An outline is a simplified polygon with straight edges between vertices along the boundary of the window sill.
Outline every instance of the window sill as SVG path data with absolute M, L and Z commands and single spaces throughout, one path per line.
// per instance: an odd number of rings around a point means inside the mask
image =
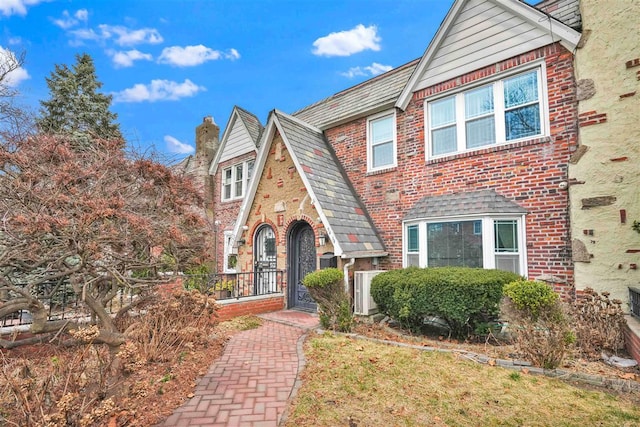
M 547 136 L 543 136 L 537 138 L 521 141 L 490 146 L 475 150 L 451 154 L 443 157 L 433 158 L 427 160 L 426 165 L 436 164 L 449 161 L 471 157 L 517 148 L 540 144 L 551 142 L 551 137 Z
M 393 171 L 397 169 L 397 166 L 395 165 L 389 167 L 372 171 L 368 171 L 366 174 L 366 176 L 373 176 L 382 174 Z

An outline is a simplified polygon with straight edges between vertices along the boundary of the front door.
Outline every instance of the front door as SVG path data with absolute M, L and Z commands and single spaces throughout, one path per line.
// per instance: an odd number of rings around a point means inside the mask
M 264 225 L 257 231 L 255 239 L 254 246 L 255 258 L 254 256 L 255 266 L 254 295 L 264 295 L 270 293 L 276 292 L 276 278 L 277 274 L 276 257 L 276 244 L 274 230 L 268 225 Z
M 289 307 L 309 311 L 315 312 L 317 308 L 316 304 L 305 287 L 302 283 L 302 279 L 309 273 L 316 270 L 316 259 L 315 236 L 312 228 L 307 222 L 301 222 L 293 226 L 289 240 L 289 267 L 288 283 L 290 284 L 288 293 L 289 301 Z

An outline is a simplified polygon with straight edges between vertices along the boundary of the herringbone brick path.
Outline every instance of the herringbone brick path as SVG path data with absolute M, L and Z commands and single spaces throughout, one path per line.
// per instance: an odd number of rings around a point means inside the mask
M 270 427 L 277 426 L 283 414 L 295 384 L 299 369 L 301 369 L 298 341 L 305 331 L 317 325 L 317 316 L 306 313 L 291 311 L 283 311 L 262 316 L 266 320 L 261 327 L 236 334 L 229 341 L 221 358 L 212 365 L 207 373 L 200 381 L 195 390 L 195 396 L 179 408 L 160 425 L 164 427 L 202 427 L 225 426 Z

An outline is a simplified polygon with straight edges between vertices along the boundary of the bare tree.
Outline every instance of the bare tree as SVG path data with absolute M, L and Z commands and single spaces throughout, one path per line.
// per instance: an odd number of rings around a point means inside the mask
M 167 280 L 161 269 L 180 270 L 183 266 L 204 262 L 203 256 L 211 252 L 207 248 L 209 230 L 202 207 L 202 199 L 189 178 L 176 175 L 165 166 L 150 159 L 125 153 L 120 141 L 91 137 L 91 145 L 82 139 L 90 136 L 35 135 L 26 139 L 2 142 L 0 149 L 0 317 L 21 310 L 28 310 L 33 317 L 31 333 L 44 333 L 78 325 L 64 321 L 47 321 L 48 309 L 42 297 L 56 291 L 56 285 L 65 282 L 71 285 L 72 291 L 100 328 L 100 335 L 97 340 L 116 347 L 125 341 L 124 333 L 117 330 L 116 324 L 107 306 L 124 291 L 135 290 L 139 301 L 151 287 Z M 122 307 L 123 312 L 131 307 Z
M 12 76 L 23 66 L 25 58 L 25 53 L 16 54 L 9 50 L 0 48 L 0 137 L 7 139 L 24 138 L 33 128 L 33 118 L 26 108 L 18 105 L 16 101 L 19 94 L 18 90 L 12 85 Z

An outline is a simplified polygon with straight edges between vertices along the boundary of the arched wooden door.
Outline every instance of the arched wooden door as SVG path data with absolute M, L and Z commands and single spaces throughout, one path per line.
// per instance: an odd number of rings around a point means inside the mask
M 309 273 L 316 270 L 316 258 L 315 235 L 311 226 L 305 222 L 300 222 L 292 227 L 290 234 L 288 251 L 289 255 L 288 290 L 288 307 L 309 311 L 316 311 L 317 307 L 316 303 L 312 298 L 306 288 L 302 283 L 302 279 Z

